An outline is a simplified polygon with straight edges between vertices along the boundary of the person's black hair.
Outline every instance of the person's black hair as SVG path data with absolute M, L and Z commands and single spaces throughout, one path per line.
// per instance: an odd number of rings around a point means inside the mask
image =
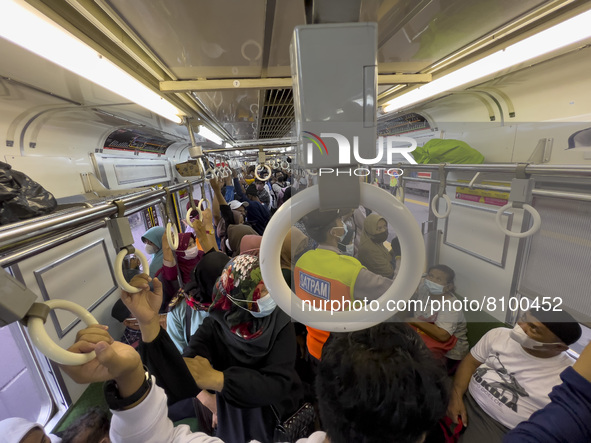
M 449 397 L 449 380 L 443 367 L 432 355 L 416 332 L 404 323 L 387 322 L 365 330 L 348 333 L 333 333 L 323 348 L 316 381 L 316 385 L 321 421 L 331 443 L 361 442 L 368 443 L 391 441 L 402 443 L 415 443 L 445 415 Z
M 98 443 L 104 438 L 109 436 L 110 422 L 110 417 L 107 411 L 98 407 L 93 407 L 74 421 L 65 431 L 62 438 L 62 443 L 72 443 L 84 441 L 86 443 Z M 80 435 L 84 435 L 84 440 L 81 439 Z
M 582 330 L 579 324 L 573 316 L 564 310 L 556 310 L 557 306 L 552 306 L 549 310 L 546 305 L 539 307 L 531 307 L 529 310 L 530 314 L 543 324 L 563 342 L 568 346 L 578 341 L 582 334 Z
M 253 183 L 247 187 L 246 192 L 245 190 L 246 195 L 258 196 L 258 190 L 256 189 L 256 185 Z
M 336 220 L 341 216 L 339 210 L 332 210 L 324 211 L 316 210 L 309 213 L 303 220 L 304 226 L 308 235 L 315 241 L 318 243 L 324 243 L 331 228 L 337 226 Z
M 447 277 L 447 283 L 449 283 L 454 284 L 455 274 L 455 272 L 449 267 L 445 265 L 438 264 L 438 265 L 431 266 L 428 270 L 428 274 L 431 270 L 437 270 L 441 271 L 445 273 Z

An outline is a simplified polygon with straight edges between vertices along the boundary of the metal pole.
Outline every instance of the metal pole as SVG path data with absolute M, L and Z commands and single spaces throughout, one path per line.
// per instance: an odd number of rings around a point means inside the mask
M 32 238 L 54 233 L 64 230 L 75 228 L 86 223 L 92 222 L 105 217 L 110 217 L 118 213 L 118 207 L 112 202 L 108 202 L 92 208 L 77 210 L 77 211 L 65 214 L 33 219 L 28 223 L 22 226 L 22 223 L 6 226 L 0 233 L 0 250 L 4 250 L 21 243 Z M 153 205 L 152 200 L 166 195 L 166 191 L 162 190 L 148 191 L 140 195 L 135 195 L 118 199 L 125 205 L 127 213 L 135 207 L 140 205 L 140 209 Z M 183 189 L 188 185 L 185 183 L 170 186 L 169 191 L 174 192 Z M 195 184 L 201 183 L 202 179 L 192 182 Z M 151 202 L 148 206 L 147 202 Z
M 526 174 L 556 175 L 564 174 L 591 177 L 591 166 L 575 165 L 549 165 L 545 164 L 539 165 L 526 164 L 525 171 Z M 445 164 L 444 169 L 448 171 L 482 172 L 515 173 L 519 164 Z M 428 164 L 414 165 L 402 163 L 392 165 L 374 165 L 373 168 L 382 168 L 386 169 L 399 168 L 406 170 L 418 171 L 422 170 L 431 171 L 435 171 L 439 170 L 439 164 Z
M 585 194 L 569 192 L 556 191 L 537 189 L 532 190 L 532 194 L 536 196 L 554 197 L 572 200 L 587 201 L 591 201 L 591 194 Z M 512 188 L 508 187 L 490 185 L 474 184 L 471 189 L 475 189 L 506 192 L 510 192 Z M 425 182 L 430 183 L 439 183 L 439 180 L 435 179 L 408 177 L 402 177 L 403 181 Z M 448 180 L 447 185 L 450 186 L 469 187 L 468 183 L 456 182 L 449 182 Z
M 23 260 L 68 242 L 69 241 L 87 234 L 88 233 L 101 228 L 105 227 L 105 219 L 85 226 L 78 228 L 48 239 L 42 242 L 31 244 L 23 248 L 15 250 L 0 258 L 0 266 L 4 268 L 5 267 L 11 266 Z
M 69 214 L 60 216 L 6 231 L 0 232 L 0 250 L 11 246 L 16 243 L 20 243 L 31 238 L 58 231 L 77 227 L 82 224 L 95 221 L 102 218 L 111 216 L 117 214 L 117 207 L 110 204 L 106 204 L 90 209 L 86 209 Z

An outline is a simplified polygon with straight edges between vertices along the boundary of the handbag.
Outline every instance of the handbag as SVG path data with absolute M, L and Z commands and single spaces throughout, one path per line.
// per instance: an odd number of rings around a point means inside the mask
M 418 328 L 412 325 L 410 325 L 419 335 L 422 339 L 428 348 L 429 348 L 436 358 L 444 358 L 446 353 L 453 349 L 459 339 L 453 334 L 446 342 L 441 342 L 431 337 Z
M 302 438 L 306 438 L 315 430 L 315 422 L 316 416 L 314 408 L 312 404 L 308 402 L 302 405 L 294 414 L 284 421 L 282 422 L 276 409 L 271 404 L 271 409 L 277 421 L 274 432 L 274 442 L 286 442 L 293 443 Z

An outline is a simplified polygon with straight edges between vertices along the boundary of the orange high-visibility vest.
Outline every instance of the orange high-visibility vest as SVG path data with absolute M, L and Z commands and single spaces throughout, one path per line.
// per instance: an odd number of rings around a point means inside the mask
M 324 249 L 318 249 L 307 252 L 297 261 L 294 272 L 295 293 L 300 299 L 310 301 L 312 307 L 324 308 L 324 301 L 339 300 L 342 307 L 345 300 L 355 301 L 353 294 L 355 282 L 360 271 L 364 268 L 359 261 L 355 258 Z M 320 359 L 323 346 L 331 333 L 307 326 L 308 333 L 307 338 L 308 350 L 313 357 Z

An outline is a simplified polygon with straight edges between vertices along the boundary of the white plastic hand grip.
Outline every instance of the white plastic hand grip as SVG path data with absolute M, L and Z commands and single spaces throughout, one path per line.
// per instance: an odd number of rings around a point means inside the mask
M 193 209 L 194 208 L 190 207 L 187 212 L 186 217 L 186 222 L 190 225 L 188 226 L 192 226 L 191 217 L 192 211 L 193 213 Z M 196 208 L 198 215 L 198 219 L 201 220 L 202 218 L 202 211 L 200 208 L 201 202 L 204 200 L 202 199 L 196 207 Z
M 45 329 L 43 320 L 38 317 L 30 317 L 27 324 L 28 329 L 31 340 L 38 350 L 51 360 L 64 365 L 82 365 L 94 359 L 96 355 L 94 351 L 89 353 L 83 354 L 73 353 L 62 348 L 58 345 L 50 338 Z M 91 313 L 81 306 L 71 301 L 57 299 L 43 302 L 51 309 L 62 309 L 73 313 L 77 316 L 88 326 L 93 325 L 98 323 Z
M 442 214 L 437 211 L 437 203 L 439 199 L 439 195 L 435 195 L 431 202 L 431 208 L 435 216 L 440 219 L 448 217 L 451 211 L 451 201 L 447 194 L 443 194 L 443 197 L 446 203 L 446 211 Z
M 201 210 L 201 211 L 205 210 L 209 208 L 211 209 L 212 205 L 211 201 L 208 199 L 200 199 L 198 203 L 197 208 Z M 204 203 L 208 204 L 207 205 L 207 207 L 203 208 Z
M 425 264 L 425 249 L 423 237 L 414 217 L 408 208 L 388 192 L 364 182 L 361 186 L 361 200 L 360 204 L 377 212 L 396 228 L 402 251 L 401 269 L 391 285 L 377 301 L 378 307 L 372 302 L 373 308 L 335 312 L 329 310 L 323 311 L 305 308 L 302 300 L 293 293 L 281 273 L 280 258 L 281 246 L 294 220 L 298 220 L 319 207 L 320 200 L 318 186 L 312 186 L 296 194 L 274 214 L 265 230 L 260 250 L 261 269 L 264 282 L 271 296 L 282 310 L 298 321 L 312 327 L 327 331 L 353 331 L 368 328 L 389 318 L 396 312 L 396 302 L 400 300 L 408 300 L 414 293 L 420 281 Z
M 270 179 L 271 177 L 272 172 L 270 167 L 266 164 L 259 164 L 255 169 L 254 174 L 257 179 L 261 181 L 266 181 Z M 261 178 L 258 172 L 259 167 L 260 168 L 264 168 L 267 170 L 268 174 L 266 178 Z
M 284 160 L 280 163 L 280 167 L 283 169 L 289 169 L 289 162 L 288 162 Z
M 534 234 L 540 229 L 541 223 L 541 218 L 538 211 L 534 208 L 528 204 L 523 204 L 523 209 L 527 211 L 531 214 L 533 223 L 531 228 L 527 231 L 523 232 L 516 232 L 510 231 L 503 226 L 502 225 L 502 216 L 505 211 L 513 206 L 513 202 L 509 202 L 498 210 L 495 216 L 495 221 L 498 228 L 506 235 L 513 237 L 519 238 L 523 238 Z
M 122 269 L 123 263 L 123 259 L 129 254 L 128 250 L 124 248 L 117 255 L 115 261 L 114 270 L 115 278 L 120 288 L 125 291 L 129 293 L 135 293 L 140 292 L 140 289 L 130 285 L 124 278 Z M 144 254 L 140 251 L 136 249 L 134 253 L 140 260 L 141 265 L 143 274 L 149 274 L 149 265 L 147 260 Z
M 166 235 L 168 243 L 170 247 L 173 251 L 177 250 L 179 243 L 179 237 L 178 230 L 175 225 L 170 222 L 168 222 L 166 226 Z

